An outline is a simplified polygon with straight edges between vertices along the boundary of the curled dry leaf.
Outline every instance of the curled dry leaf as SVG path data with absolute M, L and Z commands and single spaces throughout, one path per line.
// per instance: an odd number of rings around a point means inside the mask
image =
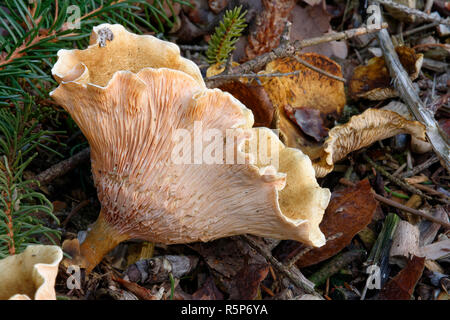
M 133 238 L 168 244 L 204 241 L 245 233 L 274 238 L 298 240 L 316 246 L 324 245 L 324 237 L 318 226 L 329 200 L 330 192 L 317 184 L 311 162 L 301 151 L 284 147 L 275 135 L 268 134 L 257 137 L 259 132 L 251 129 L 254 121 L 252 112 L 232 96 L 217 89 L 206 89 L 198 67 L 192 62 L 181 57 L 177 46 L 148 35 L 140 36 L 128 32 L 120 25 L 103 24 L 94 28 L 90 46 L 85 50 L 59 50 L 57 62 L 51 71 L 60 84 L 50 95 L 71 114 L 90 144 L 93 177 L 102 207 L 98 218 L 80 247 L 81 264 L 89 272 L 101 260 L 104 255 L 122 241 Z M 210 128 L 220 133 L 219 142 L 224 153 L 211 164 L 196 160 L 195 151 L 182 149 L 194 145 L 195 127 L 201 122 L 200 135 Z M 280 167 L 273 165 L 258 166 L 250 162 L 255 155 L 242 149 L 246 140 L 266 145 L 270 139 L 285 153 Z M 112 35 L 100 47 L 99 30 L 106 30 Z M 230 161 L 228 154 L 245 162 Z M 225 135 L 230 135 L 233 143 L 226 142 Z M 292 176 L 297 178 L 290 183 L 286 182 Z M 294 189 L 297 197 L 290 196 Z
M 297 266 L 301 268 L 316 264 L 329 258 L 335 255 L 348 245 L 356 234 L 367 226 L 370 222 L 377 207 L 377 202 L 374 198 L 369 181 L 366 179 L 359 182 L 356 186 L 333 192 L 330 202 L 320 226 L 321 230 L 325 234 L 326 238 L 332 238 L 324 246 L 307 251 L 305 246 L 297 242 L 289 241 L 282 244 L 276 249 L 278 257 L 285 261 L 290 259 L 305 249 L 305 253 L 297 260 Z M 342 234 L 340 237 L 334 237 L 338 234 Z
M 410 300 L 417 282 L 420 278 L 423 272 L 425 260 L 425 258 L 414 256 L 409 260 L 405 268 L 400 271 L 395 277 L 388 281 L 385 285 L 381 290 L 379 295 L 379 299 L 384 300 Z
M 63 255 L 61 248 L 57 246 L 39 245 L 29 245 L 24 252 L 0 260 L 0 300 L 4 300 L 8 299 L 13 300 L 56 300 L 56 296 L 54 287 L 59 263 L 62 259 Z
M 397 92 L 392 85 L 392 80 L 385 62 L 384 57 L 375 57 L 369 60 L 367 66 L 360 66 L 354 69 L 354 72 L 348 84 L 348 93 L 353 99 L 364 98 L 372 100 L 382 100 L 398 96 Z M 423 62 L 423 54 L 416 54 L 414 49 L 403 46 L 400 46 L 395 49 L 399 57 L 401 63 L 408 74 L 411 80 L 415 80 L 418 76 Z
M 329 131 L 329 135 L 324 144 L 318 157 L 311 159 L 316 172 L 316 177 L 322 177 L 332 171 L 335 163 L 343 158 L 351 152 L 360 149 L 369 145 L 376 141 L 381 140 L 403 133 L 407 133 L 420 140 L 425 141 L 425 126 L 417 121 L 410 121 L 399 115 L 398 113 L 386 110 L 372 109 L 368 109 L 361 114 L 352 117 L 348 123 L 341 125 L 335 127 Z

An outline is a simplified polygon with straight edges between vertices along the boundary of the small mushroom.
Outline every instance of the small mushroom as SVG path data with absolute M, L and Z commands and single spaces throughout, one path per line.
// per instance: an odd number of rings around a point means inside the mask
M 354 99 L 363 98 L 371 100 L 382 100 L 399 96 L 398 93 L 393 87 L 391 78 L 385 62 L 384 57 L 375 57 L 369 60 L 367 66 L 359 66 L 355 69 L 348 86 L 348 94 Z M 411 80 L 415 80 L 418 76 L 423 62 L 423 54 L 416 54 L 414 49 L 403 46 L 400 46 L 395 49 L 401 63 L 408 74 Z
M 314 246 L 321 246 L 326 242 L 318 226 L 330 197 L 330 190 L 319 188 L 311 162 L 301 151 L 284 147 L 276 135 L 265 134 L 252 128 L 254 115 L 233 96 L 218 89 L 206 89 L 197 67 L 192 62 L 180 57 L 178 47 L 150 36 L 138 36 L 128 32 L 120 25 L 104 24 L 94 28 L 90 47 L 85 50 L 63 50 L 58 53 L 59 58 L 52 71 L 60 85 L 50 95 L 71 114 L 90 144 L 92 171 L 101 206 L 99 217 L 79 248 L 79 255 L 73 261 L 82 265 L 89 272 L 101 260 L 104 255 L 122 241 L 133 238 L 168 244 L 204 241 L 246 233 L 273 238 L 298 240 Z M 195 143 L 196 126 L 200 122 L 204 130 L 213 129 L 223 135 L 230 133 L 232 138 L 218 139 L 226 153 L 213 163 L 196 162 L 196 152 L 182 152 L 182 162 L 173 161 L 174 154 L 179 156 L 178 147 Z M 275 145 L 269 153 L 269 159 L 275 160 L 275 151 L 284 152 L 280 165 L 251 161 L 258 158 L 257 150 L 266 146 L 270 139 Z M 104 47 L 98 46 L 98 31 L 107 28 L 114 34 Z M 230 154 L 245 161 L 231 164 L 223 161 Z M 256 144 L 256 148 L 245 150 L 244 146 Z M 194 155 L 194 162 L 186 161 Z M 236 138 L 237 143 L 227 145 Z
M 366 147 L 379 140 L 382 140 L 394 136 L 398 134 L 407 133 L 421 141 L 425 141 L 425 126 L 419 122 L 408 120 L 397 113 L 389 110 L 372 109 L 368 109 L 361 114 L 352 117 L 349 122 L 343 125 L 339 125 L 331 129 L 328 137 L 323 145 L 320 155 L 315 159 L 311 159 L 316 172 L 316 177 L 322 177 L 332 171 L 336 162 L 342 159 L 351 152 Z
M 58 266 L 63 257 L 63 253 L 60 247 L 56 246 L 40 245 L 29 245 L 24 252 L 0 260 L 0 300 L 4 300 L 8 299 L 13 300 L 56 300 L 56 296 L 54 288 L 56 278 L 58 271 Z

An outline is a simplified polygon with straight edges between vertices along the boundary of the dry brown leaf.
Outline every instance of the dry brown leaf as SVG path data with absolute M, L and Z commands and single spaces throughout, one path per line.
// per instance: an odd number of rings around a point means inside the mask
M 284 29 L 290 13 L 295 4 L 296 0 L 262 0 L 263 12 L 258 15 L 255 22 L 252 26 L 248 38 L 247 46 L 245 48 L 245 56 L 243 60 L 244 61 L 250 60 L 279 46 L 282 33 Z
M 367 226 L 370 222 L 377 207 L 377 202 L 374 198 L 369 181 L 366 179 L 359 182 L 356 186 L 333 192 L 331 200 L 320 226 L 327 239 L 341 233 L 342 235 L 333 240 L 328 240 L 326 244 L 319 248 L 315 248 L 307 252 L 300 257 L 297 262 L 297 266 L 301 268 L 316 264 L 335 255 L 348 245 L 356 234 Z M 306 248 L 304 245 L 297 242 L 287 241 L 284 248 L 277 247 L 278 257 L 284 260 L 290 259 Z M 287 251 L 289 253 L 282 254 Z
M 272 122 L 274 111 L 273 105 L 268 95 L 263 87 L 257 84 L 249 84 L 238 81 L 234 81 L 218 87 L 222 90 L 230 93 L 231 94 L 248 108 L 251 110 L 254 116 L 254 127 L 270 127 Z
M 384 287 L 380 290 L 379 299 L 382 300 L 410 300 L 417 282 L 420 278 L 422 274 L 424 268 L 425 258 L 414 256 L 409 260 L 407 266 L 399 272 L 396 276 L 386 283 Z
M 160 299 L 157 295 L 153 294 L 152 290 L 146 288 L 141 286 L 136 283 L 125 280 L 120 278 L 113 275 L 112 279 L 134 294 L 139 298 L 143 300 L 160 300 Z
M 231 94 L 248 108 L 251 110 L 254 116 L 254 127 L 270 127 L 272 122 L 274 111 L 274 107 L 267 93 L 263 87 L 255 82 L 251 82 L 244 78 L 230 82 L 218 87 L 218 88 Z M 218 64 L 214 64 L 209 67 L 206 72 L 206 77 L 211 77 L 219 74 L 224 71 L 225 67 Z M 232 67 L 238 66 L 238 62 L 232 62 Z
M 364 98 L 372 100 L 382 100 L 398 96 L 397 91 L 393 88 L 390 74 L 385 62 L 384 57 L 375 57 L 370 59 L 367 65 L 356 67 L 348 85 L 348 93 L 353 99 Z M 418 76 L 423 62 L 423 54 L 416 54 L 414 49 L 403 46 L 400 46 L 395 49 L 399 57 L 401 63 L 407 72 L 411 80 L 415 80 Z
M 269 267 L 266 263 L 258 264 L 252 263 L 254 264 L 249 264 L 243 265 L 239 271 L 234 279 L 234 284 L 231 288 L 230 295 L 230 299 L 235 300 L 253 300 L 256 298 L 260 284 L 266 277 L 269 271 Z
M 268 271 L 268 265 L 264 258 L 256 253 L 243 241 L 238 236 L 226 239 L 221 239 L 207 243 L 197 243 L 189 245 L 203 257 L 211 272 L 215 278 L 220 289 L 228 293 L 232 299 L 254 299 L 260 283 L 266 276 Z
M 209 276 L 206 280 L 202 287 L 197 290 L 191 297 L 195 300 L 223 300 L 223 295 L 220 291 L 215 284 L 213 276 Z
M 299 108 L 292 108 L 289 106 L 287 106 L 283 109 L 288 117 L 301 128 L 302 132 L 309 136 L 313 138 L 318 142 L 319 142 L 328 135 L 328 129 L 324 127 L 324 122 L 320 114 L 320 111 L 316 109 L 303 107 Z
M 290 21 L 292 22 L 290 37 L 290 41 L 302 40 L 323 35 L 330 32 L 333 32 L 330 25 L 331 15 L 323 9 L 322 5 L 309 6 L 303 7 L 298 3 L 291 11 Z M 312 52 L 330 57 L 335 56 L 344 60 L 347 57 L 348 51 L 347 45 L 345 41 L 333 41 L 326 43 L 320 44 L 309 47 L 303 49 L 302 52 Z

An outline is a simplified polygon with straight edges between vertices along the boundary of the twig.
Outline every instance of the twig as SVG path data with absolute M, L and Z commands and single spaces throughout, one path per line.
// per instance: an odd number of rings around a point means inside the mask
M 438 26 L 439 24 L 438 22 L 434 22 L 432 23 L 423 25 L 419 27 L 405 31 L 394 36 L 397 38 L 398 38 L 401 36 L 405 37 L 421 31 L 425 30 Z
M 209 77 L 204 80 L 209 81 L 209 80 L 226 79 L 252 78 L 275 77 L 282 77 L 287 76 L 296 75 L 304 71 L 298 70 L 292 72 L 282 73 L 257 74 L 253 73 L 249 74 L 229 74 L 230 68 L 228 68 L 228 73 L 226 68 L 222 73 L 214 76 Z M 293 57 L 301 64 L 313 70 L 326 76 L 339 81 L 346 82 L 346 79 L 332 74 L 322 69 L 316 67 L 303 60 L 296 56 Z
M 341 269 L 353 261 L 357 259 L 361 259 L 364 254 L 364 250 L 354 250 L 339 254 L 332 259 L 328 262 L 318 271 L 308 278 L 310 280 L 318 286 L 322 284 L 330 277 L 336 273 Z
M 310 64 L 297 56 L 294 56 L 294 57 L 298 62 L 307 67 L 315 71 L 333 79 L 340 81 L 345 83 L 346 81 L 344 78 L 337 76 L 334 75 L 325 71 Z
M 436 200 L 440 200 L 446 203 L 448 203 L 449 197 L 445 194 L 430 187 L 425 185 L 417 184 L 413 184 L 416 188 L 426 192 L 428 193 L 439 197 L 443 199 L 438 199 Z
M 270 52 L 261 55 L 253 59 L 231 69 L 229 74 L 249 74 L 253 71 L 261 70 L 266 64 L 275 59 L 294 56 L 296 52 L 306 47 L 328 42 L 342 40 L 366 34 L 377 32 L 384 28 L 387 28 L 388 24 L 384 23 L 379 28 L 371 27 L 364 27 L 346 30 L 342 32 L 326 34 L 322 36 L 295 42 L 293 43 L 282 43 L 281 45 Z M 221 86 L 233 80 L 229 78 L 219 79 L 207 79 L 205 80 L 209 88 Z
M 428 220 L 441 225 L 447 228 L 450 228 L 450 223 L 423 212 L 403 205 L 399 203 L 384 197 L 378 194 L 373 191 L 374 196 L 376 200 L 383 203 L 396 208 L 412 214 L 420 216 Z M 348 180 L 343 178 L 342 178 L 338 181 L 342 184 L 349 186 L 355 186 L 355 184 Z
M 181 50 L 185 50 L 200 51 L 205 51 L 209 48 L 208 47 L 207 45 L 184 45 L 180 44 L 182 45 L 178 45 Z
M 90 148 L 86 148 L 73 156 L 56 164 L 53 166 L 38 174 L 34 179 L 38 181 L 42 185 L 48 184 L 48 183 L 56 178 L 65 174 L 70 171 L 89 158 L 90 152 Z
M 88 200 L 83 200 L 83 201 L 76 205 L 71 211 L 64 221 L 63 220 L 62 227 L 64 227 L 65 228 L 67 224 L 74 215 L 80 211 L 78 210 L 80 210 L 88 205 L 89 205 L 90 201 Z
M 315 248 L 312 246 L 308 246 L 304 248 L 290 259 L 288 261 L 284 263 L 288 268 L 292 267 L 301 257 L 313 249 Z M 337 239 L 343 235 L 342 231 L 327 238 L 326 241 L 327 242 Z
M 378 165 L 364 153 L 363 156 L 366 161 L 378 171 L 392 182 L 406 190 L 412 193 L 416 194 L 429 200 L 433 199 L 431 197 L 427 195 L 426 195 L 422 192 L 416 188 L 408 184 L 399 178 L 398 178 L 394 176 L 388 172 L 382 167 Z
M 450 172 L 450 161 L 449 148 L 447 139 L 437 123 L 431 110 L 427 109 L 416 92 L 408 75 L 400 62 L 389 35 L 386 30 L 381 30 L 377 35 L 385 58 L 386 64 L 390 72 L 391 78 L 394 79 L 394 86 L 397 90 L 401 98 L 409 108 L 411 112 L 417 120 L 423 123 L 426 127 L 428 139 L 433 149 L 440 159 L 444 167 Z
M 431 15 L 419 10 L 407 7 L 407 6 L 394 2 L 390 0 L 374 0 L 377 2 L 392 8 L 394 8 L 403 12 L 404 12 L 409 15 L 414 15 L 426 21 L 430 21 L 437 22 L 440 24 L 450 25 L 450 20 L 448 19 L 442 19 L 442 18 Z
M 429 167 L 435 163 L 440 161 L 439 160 L 438 157 L 434 155 L 423 163 L 417 166 L 416 166 L 411 170 L 401 175 L 402 178 L 407 178 L 415 175 L 421 172 Z
M 289 268 L 284 265 L 260 247 L 250 236 L 245 235 L 240 237 L 246 242 L 262 256 L 276 269 L 283 274 L 288 278 L 298 287 L 302 289 L 306 292 L 313 295 L 323 299 L 314 289 L 314 285 L 307 279 L 303 275 L 295 266 Z

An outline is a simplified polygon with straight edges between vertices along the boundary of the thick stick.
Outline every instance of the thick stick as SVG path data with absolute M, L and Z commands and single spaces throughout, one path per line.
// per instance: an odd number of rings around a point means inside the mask
M 444 19 L 437 17 L 435 17 L 422 11 L 416 9 L 410 8 L 404 5 L 395 2 L 390 0 L 374 0 L 377 2 L 392 8 L 394 8 L 410 15 L 414 15 L 422 19 L 422 20 L 429 21 L 437 22 L 440 24 L 450 25 L 450 19 Z
M 314 284 L 304 277 L 302 273 L 298 270 L 296 266 L 288 267 L 284 265 L 263 249 L 251 238 L 251 236 L 245 235 L 241 238 L 260 254 L 276 269 L 280 272 L 284 274 L 288 279 L 298 287 L 302 289 L 306 292 L 320 298 L 321 300 L 323 299 L 314 289 Z
M 400 62 L 389 35 L 386 30 L 381 30 L 377 35 L 383 52 L 386 63 L 390 72 L 391 78 L 394 79 L 394 85 L 398 92 L 401 98 L 409 108 L 415 118 L 426 126 L 428 139 L 431 144 L 433 149 L 440 159 L 443 166 L 450 172 L 450 160 L 449 147 L 444 134 L 441 130 L 431 110 L 427 109 L 416 92 L 408 75 Z
M 38 181 L 42 185 L 48 184 L 51 181 L 58 177 L 63 175 L 72 170 L 80 164 L 88 159 L 90 154 L 90 148 L 86 148 L 73 156 L 56 164 L 53 166 L 38 174 L 34 179 Z

